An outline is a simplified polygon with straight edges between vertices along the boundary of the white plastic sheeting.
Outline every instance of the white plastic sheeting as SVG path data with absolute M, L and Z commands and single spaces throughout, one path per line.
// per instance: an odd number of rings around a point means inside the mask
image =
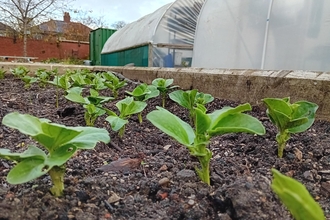
M 149 66 L 155 66 L 160 67 L 164 66 L 168 67 L 181 66 L 191 66 L 192 51 L 197 20 L 200 11 L 205 0 L 176 0 L 175 2 L 165 5 L 154 12 L 154 13 L 147 15 L 136 21 L 127 25 L 113 34 L 106 42 L 102 50 L 101 54 L 110 54 L 115 52 L 122 51 L 146 45 L 150 45 L 149 54 Z
M 151 39 L 152 40 L 160 19 L 172 3 L 165 5 L 153 13 L 145 16 L 134 22 L 128 24 L 114 33 L 108 40 L 105 44 L 103 48 L 101 53 L 108 53 L 132 47 L 133 46 L 137 46 L 148 43 Z
M 298 70 L 330 71 L 330 0 L 324 0 L 223 0 L 206 0 L 206 1 L 201 11 L 197 26 L 195 40 L 192 66 L 196 67 L 215 68 L 247 69 Z

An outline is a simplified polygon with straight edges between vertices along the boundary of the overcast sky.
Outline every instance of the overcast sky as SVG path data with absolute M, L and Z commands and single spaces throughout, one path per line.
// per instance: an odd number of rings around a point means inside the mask
M 74 3 L 74 7 L 81 10 L 86 11 L 92 11 L 92 14 L 96 16 L 96 17 L 100 17 L 100 15 L 104 15 L 106 21 L 109 26 L 117 21 L 124 21 L 128 23 L 135 21 L 144 16 L 153 12 L 164 5 L 172 2 L 175 0 L 76 0 Z

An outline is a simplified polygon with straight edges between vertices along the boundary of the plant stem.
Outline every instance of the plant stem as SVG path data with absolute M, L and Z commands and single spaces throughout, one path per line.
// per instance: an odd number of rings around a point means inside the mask
M 210 165 L 210 161 L 212 157 L 212 152 L 207 148 L 209 141 L 209 137 L 202 135 L 196 137 L 194 143 L 195 141 L 195 143 L 194 147 L 190 148 L 190 151 L 191 155 L 196 156 L 198 159 L 200 163 L 200 168 L 195 168 L 198 175 L 203 182 L 209 185 L 210 185 L 210 168 L 209 170 Z
M 59 84 L 58 73 L 56 74 L 57 78 L 57 82 L 55 83 L 57 83 L 56 90 L 56 108 L 60 107 L 59 106 Z
M 162 107 L 165 108 L 165 105 L 166 93 L 163 93 L 162 96 Z
M 53 186 L 50 190 L 53 195 L 57 197 L 58 197 L 63 195 L 64 185 L 64 179 L 65 169 L 65 165 L 61 165 L 63 166 L 55 166 L 48 171 L 49 176 L 50 175 L 53 185 Z
M 210 185 L 210 169 L 209 171 L 210 160 L 205 160 L 207 159 L 204 156 L 198 157 L 199 163 L 200 161 L 201 169 L 197 168 L 196 169 L 197 172 L 202 181 L 207 184 Z
M 278 144 L 278 157 L 281 158 L 283 157 L 283 152 L 286 145 L 287 140 L 290 138 L 289 132 L 286 130 L 282 131 L 279 131 L 281 132 L 276 135 L 276 140 Z
M 118 91 L 114 89 L 113 91 L 113 95 L 116 100 L 118 97 Z
M 138 113 L 138 119 L 140 124 L 141 124 L 143 119 L 142 118 L 142 112 Z
M 125 127 L 125 125 L 119 129 L 119 137 L 122 138 L 124 134 L 125 130 L 126 125 Z

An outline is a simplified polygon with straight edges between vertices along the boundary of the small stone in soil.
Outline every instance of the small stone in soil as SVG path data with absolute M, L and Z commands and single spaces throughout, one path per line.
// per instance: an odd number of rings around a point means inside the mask
M 110 203 L 114 203 L 119 201 L 121 199 L 117 194 L 112 191 L 111 192 L 110 191 L 111 195 L 107 201 Z
M 85 192 L 81 191 L 77 191 L 76 194 L 77 198 L 78 196 L 79 201 L 84 202 L 84 203 L 87 202 L 88 199 L 90 199 L 90 196 Z
M 326 196 L 326 197 L 330 196 L 330 182 L 322 182 L 321 185 L 320 191 L 322 195 Z
M 165 177 L 165 178 L 160 179 L 158 183 L 160 186 L 164 186 L 168 184 L 170 181 L 169 179 Z
M 177 174 L 178 177 L 185 179 L 191 178 L 196 176 L 195 172 L 191 170 L 184 169 L 184 170 L 179 171 Z
M 191 199 L 188 201 L 188 203 L 191 207 L 192 206 L 195 204 L 195 201 Z
M 314 180 L 312 171 L 305 171 L 303 175 L 304 175 L 304 178 L 312 181 Z

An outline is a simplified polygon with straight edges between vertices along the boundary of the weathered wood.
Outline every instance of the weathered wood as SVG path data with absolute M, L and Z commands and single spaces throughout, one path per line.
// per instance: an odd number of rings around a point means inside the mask
M 155 45 L 157 46 L 156 47 L 162 48 L 177 49 L 184 49 L 191 50 L 193 49 L 193 45 L 185 44 L 171 44 L 159 43 Z

